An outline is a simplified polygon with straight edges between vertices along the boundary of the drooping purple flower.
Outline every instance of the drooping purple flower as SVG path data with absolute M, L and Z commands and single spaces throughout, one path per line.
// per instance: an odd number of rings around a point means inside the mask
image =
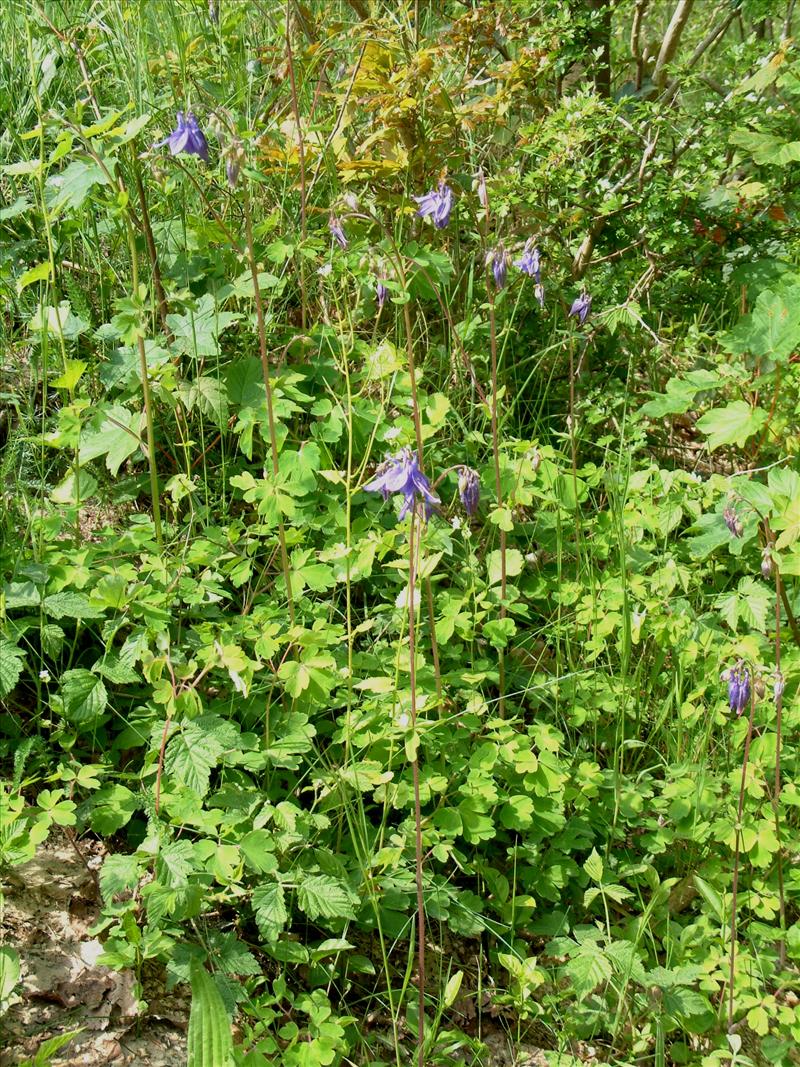
M 480 496 L 480 484 L 478 472 L 471 468 L 462 465 L 459 474 L 458 485 L 461 502 L 468 516 L 473 517 L 477 512 Z
M 734 507 L 728 504 L 723 511 L 723 518 L 726 525 L 732 535 L 737 538 L 743 537 L 743 525 Z
M 584 324 L 591 310 L 592 299 L 591 295 L 584 291 L 574 300 L 569 312 L 569 316 L 576 316 L 580 324 Z
M 405 448 L 394 456 L 388 456 L 385 462 L 379 467 L 375 477 L 364 486 L 364 490 L 370 492 L 380 492 L 386 502 L 391 494 L 400 493 L 404 494 L 404 501 L 398 516 L 398 521 L 402 521 L 411 510 L 418 496 L 423 500 L 426 521 L 440 500 L 433 491 L 429 481 L 419 468 L 418 454 L 410 448 Z
M 344 232 L 341 222 L 337 216 L 331 214 L 328 225 L 330 232 L 342 249 L 348 248 L 348 240 Z
M 438 229 L 444 229 L 448 224 L 452 208 L 452 191 L 445 182 L 440 181 L 437 190 L 432 190 L 420 197 L 413 197 L 419 205 L 417 213 L 418 217 L 431 217 L 434 225 Z
M 491 265 L 493 275 L 496 288 L 500 289 L 504 288 L 507 280 L 508 260 L 509 257 L 501 242 L 497 248 L 489 252 L 487 256 L 487 260 Z
M 740 717 L 743 713 L 750 699 L 751 687 L 750 672 L 740 659 L 735 666 L 727 670 L 728 698 L 730 709 Z
M 375 290 L 378 309 L 380 310 L 383 308 L 388 292 L 388 291 L 383 279 L 378 278 L 376 282 L 376 290 Z
M 208 162 L 208 145 L 205 137 L 193 113 L 189 112 L 184 118 L 183 112 L 178 112 L 176 128 L 169 136 L 162 141 L 157 143 L 154 147 L 160 147 L 167 144 L 173 156 L 182 153 L 199 156 L 204 162 Z
M 524 273 L 533 278 L 539 287 L 541 284 L 541 258 L 539 249 L 535 247 L 533 239 L 529 239 L 526 243 L 522 254 L 520 258 L 514 262 L 514 266 Z

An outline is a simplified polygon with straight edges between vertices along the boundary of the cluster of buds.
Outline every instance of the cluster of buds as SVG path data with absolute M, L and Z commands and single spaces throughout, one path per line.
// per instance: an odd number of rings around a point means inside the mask
M 766 545 L 762 551 L 761 568 L 762 575 L 765 579 L 769 579 L 771 576 L 773 571 L 772 552 L 772 545 Z

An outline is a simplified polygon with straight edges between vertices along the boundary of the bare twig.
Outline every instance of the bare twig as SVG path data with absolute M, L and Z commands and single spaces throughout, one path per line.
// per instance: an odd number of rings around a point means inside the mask
M 677 51 L 680 41 L 694 5 L 694 0 L 679 0 L 668 27 L 657 58 L 652 77 L 653 82 L 657 87 L 662 88 L 666 82 L 668 66 Z

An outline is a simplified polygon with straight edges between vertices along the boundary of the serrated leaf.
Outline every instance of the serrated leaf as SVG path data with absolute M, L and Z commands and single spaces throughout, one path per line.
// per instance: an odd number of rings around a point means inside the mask
M 271 882 L 257 887 L 253 890 L 252 903 L 258 928 L 265 941 L 269 943 L 276 941 L 284 927 L 288 918 L 288 913 L 285 903 L 285 893 L 282 885 L 277 882 Z
M 587 942 L 576 956 L 572 958 L 566 966 L 565 971 L 572 981 L 577 997 L 584 996 L 611 978 L 612 974 L 612 967 L 609 960 L 598 947 Z
M 196 359 L 213 356 L 219 353 L 219 334 L 242 318 L 239 314 L 219 311 L 213 295 L 206 293 L 198 301 L 195 308 L 187 311 L 184 315 L 173 314 L 167 315 L 167 323 L 173 335 L 172 347 L 176 350 Z
M 195 868 L 193 845 L 187 841 L 176 841 L 163 845 L 158 854 L 156 864 L 156 873 L 159 881 L 171 888 L 178 888 L 188 884 L 189 876 Z
M 216 766 L 222 751 L 222 747 L 216 738 L 208 735 L 189 721 L 170 739 L 167 746 L 164 763 L 165 771 L 175 779 L 176 784 L 186 786 L 195 793 L 202 797 L 208 792 L 211 770 Z
M 742 318 L 730 332 L 723 337 L 723 344 L 730 351 L 740 355 L 751 353 L 760 357 L 768 357 L 778 362 L 784 362 L 800 342 L 800 286 L 794 285 L 780 291 L 763 291 L 759 294 L 752 312 Z
M 102 609 L 91 604 L 84 594 L 73 591 L 62 591 L 45 597 L 43 604 L 45 613 L 57 619 L 66 617 L 79 620 L 101 618 L 104 614 Z
M 137 885 L 139 878 L 139 868 L 136 856 L 132 855 L 115 854 L 107 857 L 100 870 L 99 879 L 101 891 L 104 899 L 107 903 L 114 896 L 132 891 Z
M 66 671 L 61 677 L 61 694 L 64 715 L 71 723 L 84 724 L 92 722 L 101 716 L 107 704 L 107 692 L 101 679 L 90 671 L 80 668 Z
M 603 879 L 604 868 L 602 859 L 596 849 L 592 849 L 591 853 L 584 864 L 584 871 L 592 881 L 599 884 Z
M 230 1020 L 218 987 L 200 963 L 193 961 L 191 968 L 191 981 L 192 999 L 187 1040 L 187 1067 L 233 1067 L 233 1046 Z
M 220 428 L 226 424 L 228 415 L 228 397 L 224 383 L 212 377 L 206 375 L 202 375 L 189 382 L 181 382 L 179 386 L 179 393 L 184 404 L 189 412 L 196 408 Z
M 353 908 L 354 904 L 352 890 L 336 879 L 327 875 L 313 875 L 305 878 L 298 888 L 297 895 L 299 907 L 312 919 L 325 918 L 354 918 Z
M 16 646 L 5 640 L 0 638 L 0 699 L 5 698 L 11 692 L 18 682 L 21 673 L 24 656 L 24 652 Z
M 109 181 L 108 172 L 93 161 L 74 160 L 62 171 L 49 177 L 46 182 L 47 192 L 47 205 L 52 215 L 65 209 L 74 210 L 80 208 L 95 185 L 107 185 Z

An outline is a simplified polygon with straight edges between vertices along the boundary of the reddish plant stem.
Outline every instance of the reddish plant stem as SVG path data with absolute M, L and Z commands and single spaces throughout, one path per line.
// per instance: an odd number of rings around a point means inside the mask
M 419 739 L 417 735 L 416 672 L 415 654 L 416 618 L 415 592 L 417 547 L 415 542 L 416 506 L 411 512 L 409 535 L 409 567 L 408 600 L 411 707 L 411 726 L 415 747 L 412 768 L 414 795 L 415 837 L 415 860 L 417 907 L 418 965 L 418 1067 L 424 1067 L 425 950 L 425 920 L 423 882 L 423 851 L 421 817 L 419 761 Z
M 491 272 L 487 265 L 486 275 L 489 304 L 491 366 L 491 431 L 497 505 L 500 509 L 503 505 L 499 447 L 498 412 L 498 367 L 495 304 L 495 296 L 492 286 Z M 499 616 L 503 620 L 506 615 L 507 559 L 506 532 L 501 528 L 499 532 L 500 546 L 500 572 L 501 581 L 500 592 L 501 600 Z M 499 712 L 501 718 L 505 718 L 505 663 L 503 650 L 498 650 Z
M 292 107 L 297 133 L 298 154 L 300 175 L 300 199 L 301 239 L 305 242 L 307 231 L 306 178 L 304 141 L 300 121 L 300 115 L 293 54 L 291 42 L 291 0 L 287 0 L 285 34 L 288 67 L 291 89 Z M 307 308 L 304 259 L 301 255 L 299 266 L 299 278 L 301 294 L 301 325 L 304 333 L 307 327 Z
M 742 763 L 742 775 L 739 793 L 735 834 L 735 848 L 732 893 L 730 939 L 731 937 L 729 979 L 728 1028 L 729 1034 L 734 1032 L 734 1018 L 735 992 L 734 988 L 736 948 L 738 887 L 741 847 L 741 827 L 743 812 L 747 769 L 753 730 L 755 703 L 755 686 L 752 685 L 749 717 Z

